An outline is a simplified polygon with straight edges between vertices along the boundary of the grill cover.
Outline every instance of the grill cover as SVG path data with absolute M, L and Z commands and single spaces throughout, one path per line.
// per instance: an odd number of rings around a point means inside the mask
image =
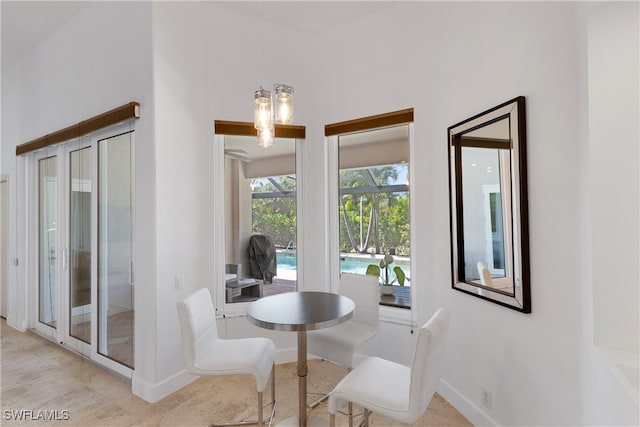
M 268 236 L 261 234 L 255 234 L 250 237 L 247 252 L 249 263 L 249 275 L 253 278 L 262 280 L 266 283 L 271 283 L 273 278 L 277 273 L 276 251 L 275 246 L 272 241 Z

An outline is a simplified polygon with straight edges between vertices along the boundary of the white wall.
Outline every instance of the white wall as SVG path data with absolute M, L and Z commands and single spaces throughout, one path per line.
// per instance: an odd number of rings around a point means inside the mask
M 213 238 L 209 219 L 212 215 L 211 183 L 209 162 L 211 150 L 210 135 L 212 124 L 208 117 L 204 98 L 203 85 L 206 80 L 203 55 L 204 49 L 204 3 L 189 3 L 181 6 L 176 3 L 153 2 L 152 6 L 153 72 L 155 127 L 155 206 L 156 220 L 154 224 L 156 271 L 155 291 L 145 304 L 155 307 L 155 316 L 147 331 L 140 332 L 150 334 L 149 361 L 152 357 L 156 365 L 150 383 L 134 382 L 134 391 L 148 400 L 155 401 L 191 379 L 181 374 L 184 368 L 176 303 L 198 288 L 212 286 L 211 266 Z M 176 278 L 182 279 L 183 289 L 175 289 Z
M 638 3 L 609 3 L 588 8 L 585 13 L 585 38 L 588 42 L 585 49 L 583 62 L 587 71 L 584 82 L 586 110 L 583 114 L 588 121 L 585 139 L 589 143 L 582 147 L 583 209 L 582 225 L 588 244 L 584 245 L 582 279 L 585 284 L 585 294 L 583 310 L 582 386 L 584 419 L 595 425 L 640 425 L 640 410 L 638 404 L 638 345 L 640 322 L 638 311 L 640 282 L 639 273 L 638 216 L 639 184 L 638 173 L 640 100 L 638 70 L 640 59 L 639 35 L 640 9 Z

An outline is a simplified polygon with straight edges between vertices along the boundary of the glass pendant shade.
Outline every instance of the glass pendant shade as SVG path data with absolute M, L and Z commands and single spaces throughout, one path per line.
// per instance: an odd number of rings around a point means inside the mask
M 255 92 L 254 109 L 254 127 L 259 130 L 267 129 L 271 129 L 273 125 L 272 108 L 271 91 L 265 90 L 261 87 L 258 91 Z
M 293 87 L 281 84 L 274 84 L 275 100 L 274 98 L 275 106 L 275 122 L 278 124 L 291 124 L 293 121 Z
M 271 128 L 261 129 L 258 130 L 258 144 L 260 147 L 267 148 L 272 145 L 273 145 L 274 141 L 274 130 L 272 126 Z

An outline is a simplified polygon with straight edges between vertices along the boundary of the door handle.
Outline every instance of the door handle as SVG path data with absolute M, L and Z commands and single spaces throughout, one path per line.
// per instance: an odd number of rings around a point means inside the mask
M 134 272 L 135 266 L 135 261 L 136 260 L 132 259 L 130 261 L 129 273 L 130 279 L 130 285 L 133 286 L 134 286 L 135 282 L 135 276 Z
M 68 255 L 66 247 L 65 249 L 62 249 L 62 270 L 67 270 L 68 266 Z

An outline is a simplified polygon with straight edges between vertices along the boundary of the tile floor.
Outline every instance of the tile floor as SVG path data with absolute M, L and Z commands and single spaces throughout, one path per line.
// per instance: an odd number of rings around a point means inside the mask
M 91 363 L 30 332 L 20 333 L 6 326 L 6 321 L 2 319 L 0 345 L 0 359 L 0 425 L 66 426 L 203 426 L 210 422 L 227 420 L 251 414 L 256 405 L 255 382 L 248 376 L 203 377 L 152 405 L 133 395 L 129 384 L 113 376 Z M 297 410 L 297 382 L 295 362 L 276 366 L 276 393 L 277 401 L 276 422 L 295 414 Z M 424 416 L 416 422 L 414 426 L 472 426 L 465 418 L 440 396 L 436 394 Z M 309 365 L 309 391 L 330 390 L 345 373 L 343 368 L 322 360 L 310 360 Z M 64 410 L 70 419 L 46 422 L 42 420 L 25 422 L 8 419 L 9 410 L 32 410 L 35 417 L 38 410 L 58 410 L 58 418 L 64 418 Z M 371 426 L 390 427 L 404 425 L 374 414 L 370 421 Z M 328 421 L 327 407 L 321 405 L 311 415 Z M 338 416 L 337 421 L 339 426 L 347 425 L 346 417 Z

